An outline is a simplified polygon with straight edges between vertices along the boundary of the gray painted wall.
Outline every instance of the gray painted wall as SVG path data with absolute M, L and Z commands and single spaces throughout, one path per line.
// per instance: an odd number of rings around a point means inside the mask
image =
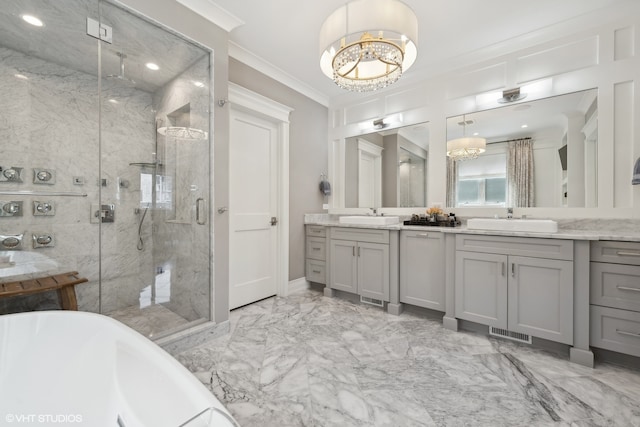
M 290 151 L 289 214 L 290 218 L 289 231 L 289 281 L 304 277 L 304 214 L 322 211 L 323 197 L 319 190 L 320 174 L 327 173 L 328 155 L 328 109 L 320 104 L 230 57 L 229 64 L 229 81 L 230 81 L 294 109 L 290 116 Z

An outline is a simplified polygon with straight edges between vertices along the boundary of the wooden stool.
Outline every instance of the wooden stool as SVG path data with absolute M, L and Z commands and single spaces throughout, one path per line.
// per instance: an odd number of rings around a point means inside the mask
M 78 272 L 68 272 L 60 274 L 38 278 L 7 283 L 0 283 L 0 298 L 32 294 L 54 290 L 57 290 L 60 305 L 63 310 L 78 310 L 77 301 L 75 291 L 75 285 L 89 281 L 85 278 L 78 277 Z

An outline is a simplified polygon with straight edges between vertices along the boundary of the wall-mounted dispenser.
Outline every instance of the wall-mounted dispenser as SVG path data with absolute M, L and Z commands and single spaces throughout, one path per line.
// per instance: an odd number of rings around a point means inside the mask
M 0 182 L 15 182 L 19 183 L 23 182 L 22 176 L 23 168 L 14 166 L 10 167 L 6 167 L 0 166 Z
M 23 201 L 0 201 L 0 217 L 15 217 L 23 215 Z
M 55 216 L 55 208 L 54 203 L 50 201 L 46 202 L 40 201 L 33 201 L 33 216 Z
M 55 240 L 53 234 L 42 233 L 37 234 L 32 234 L 32 239 L 33 249 L 48 248 L 55 246 Z
M 54 170 L 39 168 L 34 168 L 33 171 L 34 172 L 33 179 L 33 184 L 40 184 L 53 185 L 56 181 L 55 176 L 55 172 Z
M 21 234 L 11 235 L 0 235 L 0 249 L 5 250 L 22 250 L 22 244 L 24 233 Z
M 321 192 L 324 196 L 330 196 L 331 194 L 331 186 L 328 180 L 327 181 L 327 177 L 323 172 L 320 177 L 320 181 L 319 188 Z

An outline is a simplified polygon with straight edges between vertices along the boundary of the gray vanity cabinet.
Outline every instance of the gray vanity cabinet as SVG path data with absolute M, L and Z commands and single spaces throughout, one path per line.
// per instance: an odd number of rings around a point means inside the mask
M 599 241 L 591 243 L 590 294 L 590 344 L 595 347 L 640 357 L 640 243 L 635 242 Z
M 567 344 L 573 344 L 573 262 L 562 260 L 509 256 L 510 266 L 508 292 L 508 329 L 538 337 Z
M 456 301 L 456 317 L 498 328 L 507 329 L 507 278 L 506 271 L 508 259 L 507 255 L 456 251 L 455 293 Z
M 330 271 L 329 288 L 356 294 L 366 297 L 383 301 L 389 301 L 390 291 L 389 232 L 386 230 L 331 227 L 330 238 L 329 259 Z
M 356 256 L 357 242 L 352 241 L 334 240 L 330 240 L 330 269 L 331 273 L 330 282 L 330 288 L 356 294 L 358 293 L 358 259 Z
M 308 281 L 322 284 L 326 284 L 326 229 L 324 226 L 312 225 L 306 225 L 306 232 L 305 265 L 305 276 Z
M 497 236 L 457 235 L 456 248 L 469 249 L 456 251 L 455 278 L 455 314 L 458 318 L 567 344 L 573 344 L 573 281 L 572 242 L 552 239 L 520 238 L 508 238 Z
M 445 285 L 444 244 L 444 235 L 439 231 L 423 231 L 403 230 L 400 234 L 400 302 L 408 304 L 445 312 Z

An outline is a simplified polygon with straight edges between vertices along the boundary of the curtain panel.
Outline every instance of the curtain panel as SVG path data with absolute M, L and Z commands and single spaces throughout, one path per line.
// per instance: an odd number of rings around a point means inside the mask
M 508 203 L 508 207 L 532 207 L 535 205 L 533 141 L 530 139 L 521 139 L 508 142 L 507 163 Z

